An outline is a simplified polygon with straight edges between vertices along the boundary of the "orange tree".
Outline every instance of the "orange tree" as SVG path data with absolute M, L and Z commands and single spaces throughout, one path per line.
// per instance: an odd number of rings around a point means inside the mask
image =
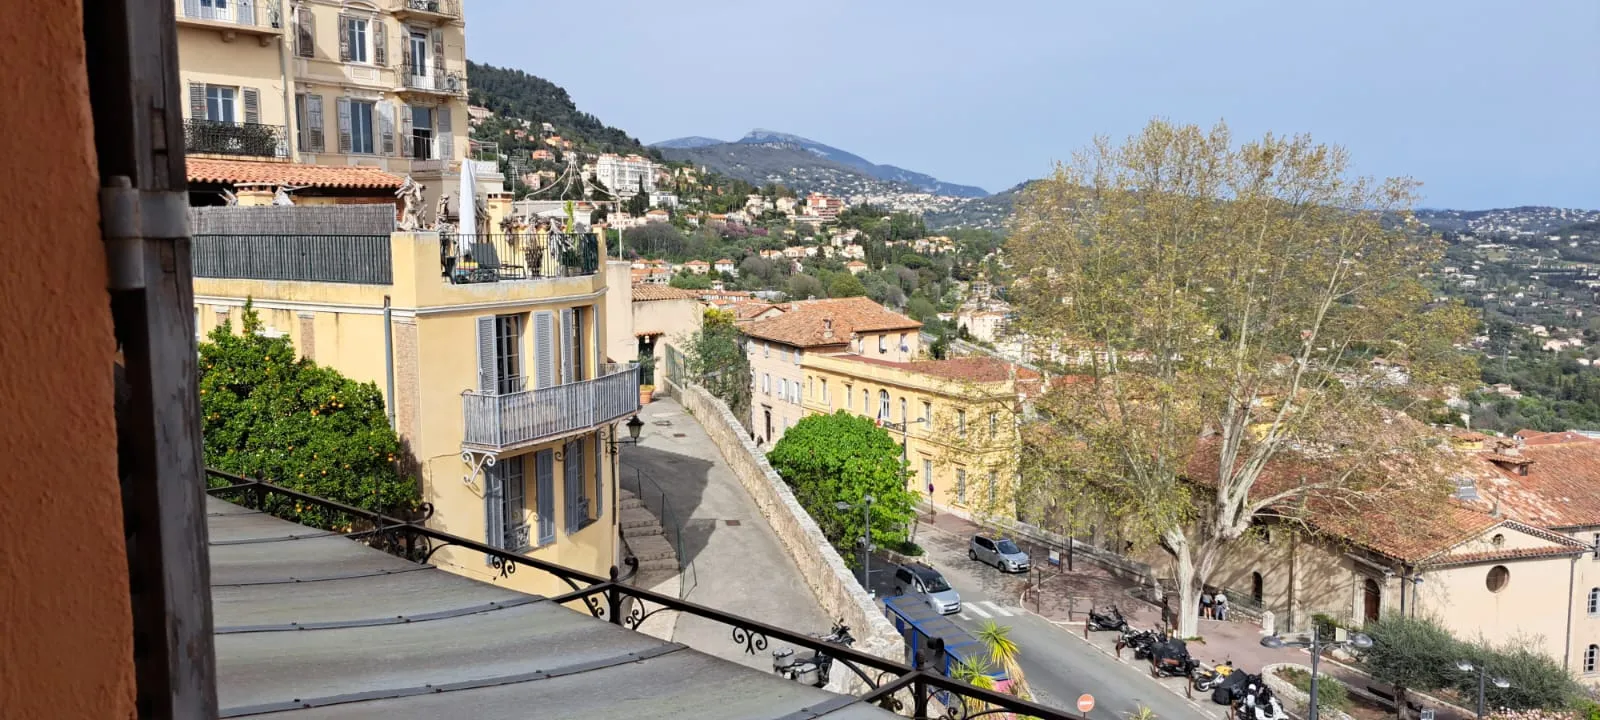
M 417 483 L 399 472 L 400 444 L 385 415 L 383 399 L 374 382 L 358 383 L 312 361 L 298 358 L 289 338 L 264 336 L 259 315 L 247 304 L 241 334 L 234 334 L 231 322 L 216 328 L 199 347 L 200 388 L 206 466 L 264 480 L 302 492 L 372 510 L 403 514 L 413 509 L 420 498 Z M 312 508 L 296 507 L 282 510 L 304 524 L 323 526 L 339 522 Z

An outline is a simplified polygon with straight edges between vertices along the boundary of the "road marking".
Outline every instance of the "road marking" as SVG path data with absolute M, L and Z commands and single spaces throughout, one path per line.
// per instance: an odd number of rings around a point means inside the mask
M 981 601 L 981 603 L 988 606 L 995 613 L 1003 617 L 1009 617 L 1014 616 L 1012 612 L 998 605 L 992 601 Z
M 966 604 L 965 608 L 983 618 L 992 618 L 991 614 L 985 611 L 976 603 Z
M 957 613 L 959 617 L 964 620 L 970 621 L 973 619 L 964 611 Z

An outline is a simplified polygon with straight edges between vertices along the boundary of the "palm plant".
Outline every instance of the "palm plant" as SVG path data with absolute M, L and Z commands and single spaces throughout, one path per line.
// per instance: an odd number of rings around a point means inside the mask
M 960 660 L 952 666 L 950 673 L 951 678 L 968 684 L 980 689 L 992 691 L 996 688 L 995 680 L 988 672 L 988 667 L 979 665 L 969 660 Z M 963 717 L 989 709 L 988 703 L 962 696 L 960 700 L 963 706 Z
M 1022 699 L 1031 699 L 1019 662 L 1020 651 L 1017 645 L 1009 636 L 1012 627 L 1000 625 L 992 620 L 986 620 L 978 631 L 976 637 L 987 649 L 989 662 L 1002 669 L 1011 680 L 1009 692 Z

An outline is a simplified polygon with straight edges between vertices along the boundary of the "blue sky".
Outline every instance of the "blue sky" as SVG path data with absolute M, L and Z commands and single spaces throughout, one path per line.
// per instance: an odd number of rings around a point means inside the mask
M 1422 206 L 1473 209 L 1530 204 L 1600 209 L 1600 0 L 1347 0 L 1343 2 L 1007 0 L 983 3 L 942 0 L 813 0 L 795 3 L 730 0 L 567 2 L 467 0 L 469 56 L 476 61 L 522 69 L 566 87 L 579 107 L 649 143 L 689 134 L 734 140 L 755 126 L 795 133 L 869 158 L 996 191 L 1043 173 L 1099 134 L 1123 138 L 1155 116 L 1208 125 L 1224 118 L 1238 137 L 1301 132 L 1348 147 L 1360 175 L 1413 177 L 1424 182 Z

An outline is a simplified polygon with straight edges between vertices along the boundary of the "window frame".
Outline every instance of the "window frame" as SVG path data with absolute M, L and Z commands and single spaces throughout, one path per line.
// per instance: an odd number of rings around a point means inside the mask
M 349 63 L 368 65 L 372 65 L 371 56 L 372 26 L 373 18 L 363 16 L 349 15 L 346 21 L 346 42 L 349 49 Z
M 531 548 L 534 542 L 531 524 L 527 522 L 527 504 L 525 456 L 521 455 L 503 459 L 493 470 L 498 473 L 498 478 L 501 485 L 501 514 L 503 538 L 502 543 L 506 550 L 515 552 Z M 521 534 L 527 541 L 515 548 L 512 539 L 517 536 L 516 530 L 518 526 L 527 526 L 530 530 Z
M 1583 663 L 1583 670 L 1584 674 L 1594 674 L 1597 669 L 1597 663 L 1600 663 L 1600 644 L 1591 644 L 1586 648 Z
M 967 501 L 966 498 L 966 469 L 963 467 L 956 467 L 956 500 L 957 504 L 965 505 Z
M 204 120 L 208 122 L 233 125 L 239 123 L 240 113 L 239 104 L 241 92 L 239 87 L 208 83 L 204 85 L 206 101 L 206 116 Z M 213 116 L 214 107 L 217 111 L 218 116 L 226 114 L 226 118 Z M 229 96 L 225 99 L 221 96 L 224 91 Z M 226 113 L 220 112 L 225 109 Z
M 877 336 L 880 355 L 888 352 L 887 338 L 887 334 L 881 334 Z
M 1596 616 L 1600 616 L 1600 587 L 1595 587 L 1590 590 L 1587 597 L 1587 614 L 1592 617 Z
M 506 314 L 495 316 L 495 354 L 497 393 L 503 395 L 521 391 L 527 386 L 523 373 L 525 352 L 523 346 L 525 325 L 522 314 Z
M 879 421 L 892 421 L 892 414 L 891 416 L 892 409 L 889 394 L 886 389 L 880 389 L 878 396 L 879 401 L 878 414 Z
M 350 154 L 369 155 L 376 155 L 380 146 L 377 136 L 378 111 L 376 101 L 362 100 L 352 98 L 349 102 L 350 114 Z M 360 121 L 362 109 L 365 111 L 366 127 L 362 129 Z M 361 140 L 366 140 L 366 146 L 362 144 Z

